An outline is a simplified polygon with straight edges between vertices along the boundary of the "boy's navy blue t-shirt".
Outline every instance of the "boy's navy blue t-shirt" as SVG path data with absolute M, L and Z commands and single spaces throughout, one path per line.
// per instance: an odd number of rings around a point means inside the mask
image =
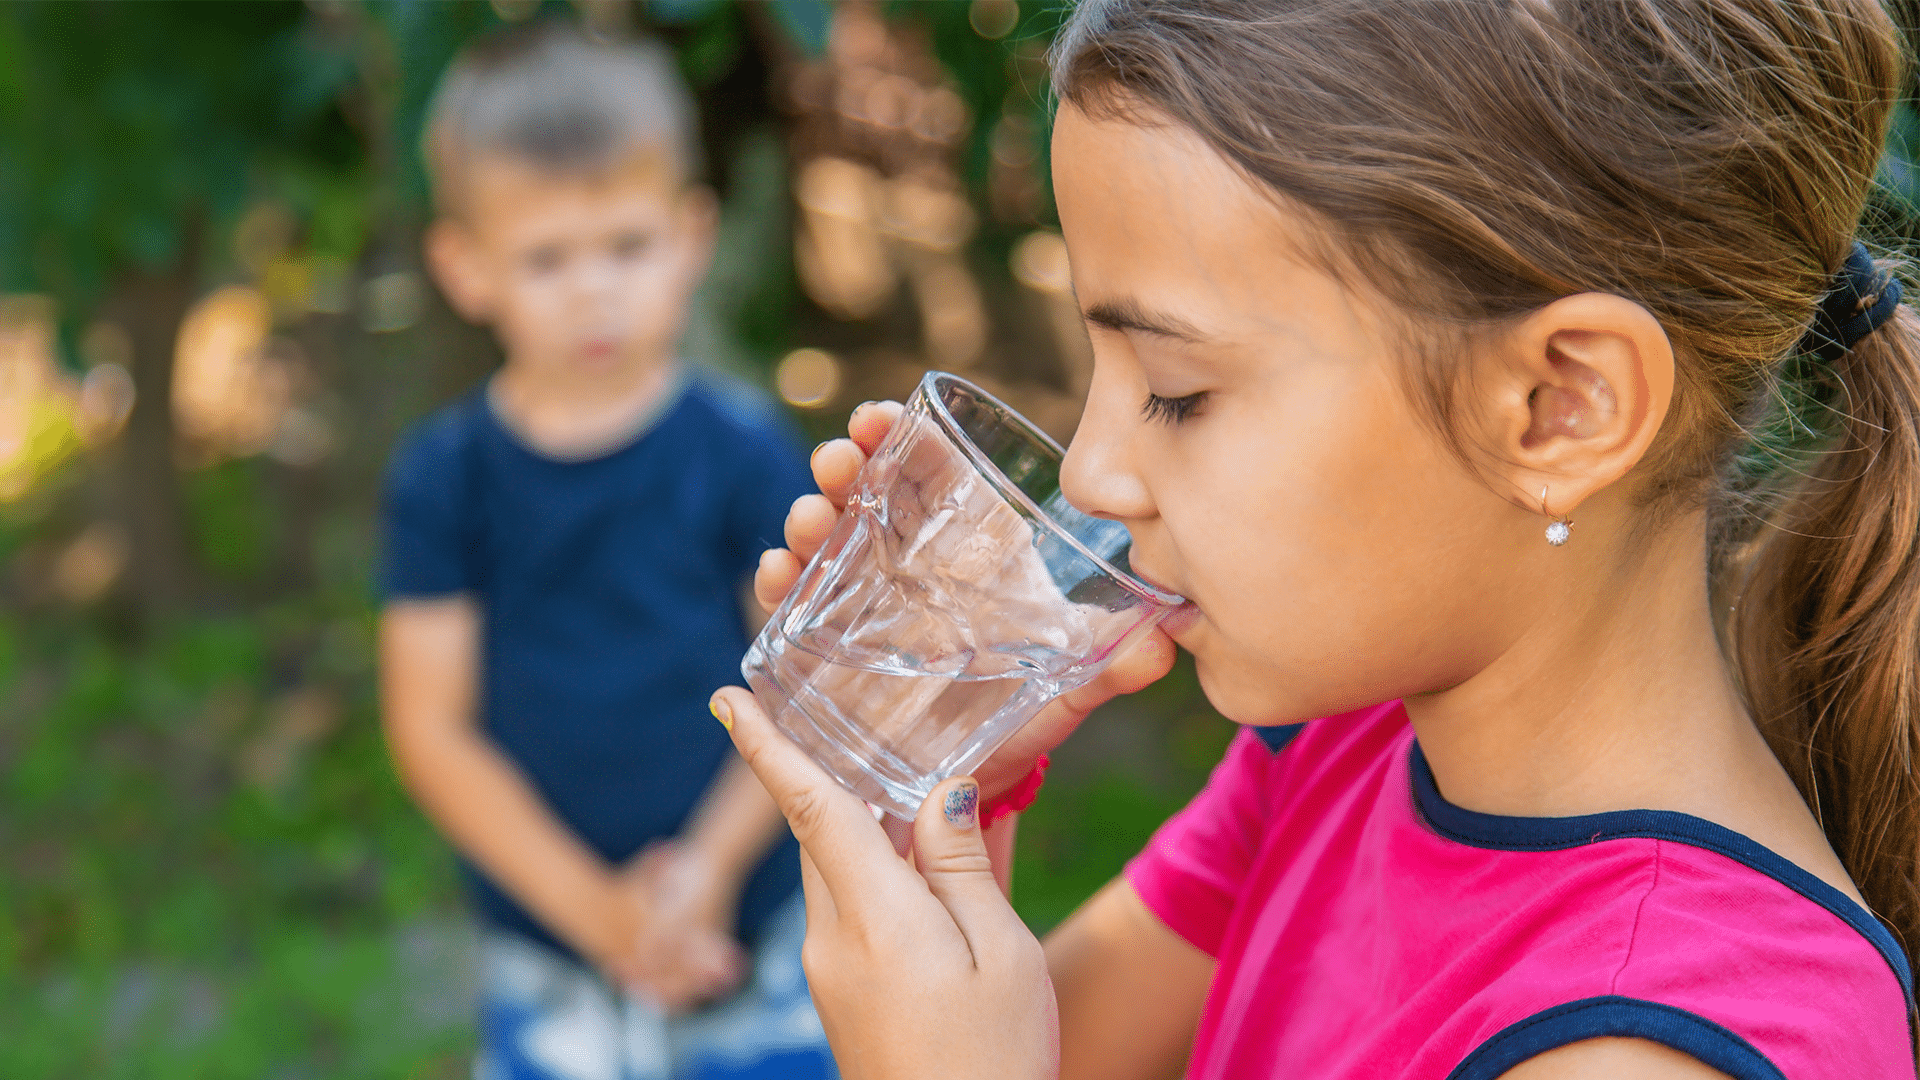
M 599 855 L 615 863 L 678 831 L 726 761 L 732 744 L 706 707 L 713 690 L 738 681 L 746 642 L 739 591 L 764 549 L 781 545 L 787 507 L 814 488 L 787 421 L 754 392 L 702 375 L 683 379 L 648 427 L 623 446 L 587 460 L 557 460 L 535 452 L 499 422 L 483 387 L 425 420 L 405 439 L 389 467 L 384 501 L 382 591 L 387 600 L 471 594 L 484 612 L 478 717 L 487 736 L 517 765 L 561 820 Z M 790 837 L 757 870 L 741 896 L 739 933 L 745 942 L 798 884 L 797 851 Z M 491 923 L 572 953 L 471 864 L 465 866 L 479 911 Z

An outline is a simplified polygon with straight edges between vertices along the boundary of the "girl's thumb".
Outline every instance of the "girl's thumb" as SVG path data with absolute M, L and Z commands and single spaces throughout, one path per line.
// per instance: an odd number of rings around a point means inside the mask
M 997 883 L 978 821 L 979 787 L 971 777 L 953 778 L 934 788 L 921 807 L 915 820 L 913 845 L 916 867 L 933 895 L 946 907 L 960 931 L 977 948 L 1016 926 L 1024 929 Z

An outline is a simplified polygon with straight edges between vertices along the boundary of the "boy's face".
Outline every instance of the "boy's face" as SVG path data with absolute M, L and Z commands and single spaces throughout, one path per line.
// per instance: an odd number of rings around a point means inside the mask
M 505 156 L 482 156 L 470 164 L 466 178 L 463 216 L 437 222 L 428 235 L 428 258 L 443 290 L 465 318 L 492 326 L 512 365 L 557 376 L 610 372 L 666 361 L 679 341 L 690 297 L 704 275 L 710 258 L 715 212 L 710 193 L 686 183 L 670 154 L 648 147 L 602 172 L 555 174 Z

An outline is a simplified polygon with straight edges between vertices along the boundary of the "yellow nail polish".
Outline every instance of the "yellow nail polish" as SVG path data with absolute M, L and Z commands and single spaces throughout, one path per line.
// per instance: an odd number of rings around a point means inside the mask
M 710 711 L 714 718 L 719 721 L 726 730 L 731 733 L 732 721 L 730 710 L 722 699 L 716 696 L 710 700 Z

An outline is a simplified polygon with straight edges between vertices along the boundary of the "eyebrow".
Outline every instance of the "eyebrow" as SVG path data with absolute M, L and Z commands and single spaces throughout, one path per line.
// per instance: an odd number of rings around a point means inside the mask
M 1189 343 L 1197 343 L 1205 337 L 1196 327 L 1182 319 L 1165 313 L 1149 312 L 1130 296 L 1091 304 L 1083 311 L 1083 317 L 1089 322 L 1108 329 L 1125 332 L 1130 331 L 1168 338 Z

